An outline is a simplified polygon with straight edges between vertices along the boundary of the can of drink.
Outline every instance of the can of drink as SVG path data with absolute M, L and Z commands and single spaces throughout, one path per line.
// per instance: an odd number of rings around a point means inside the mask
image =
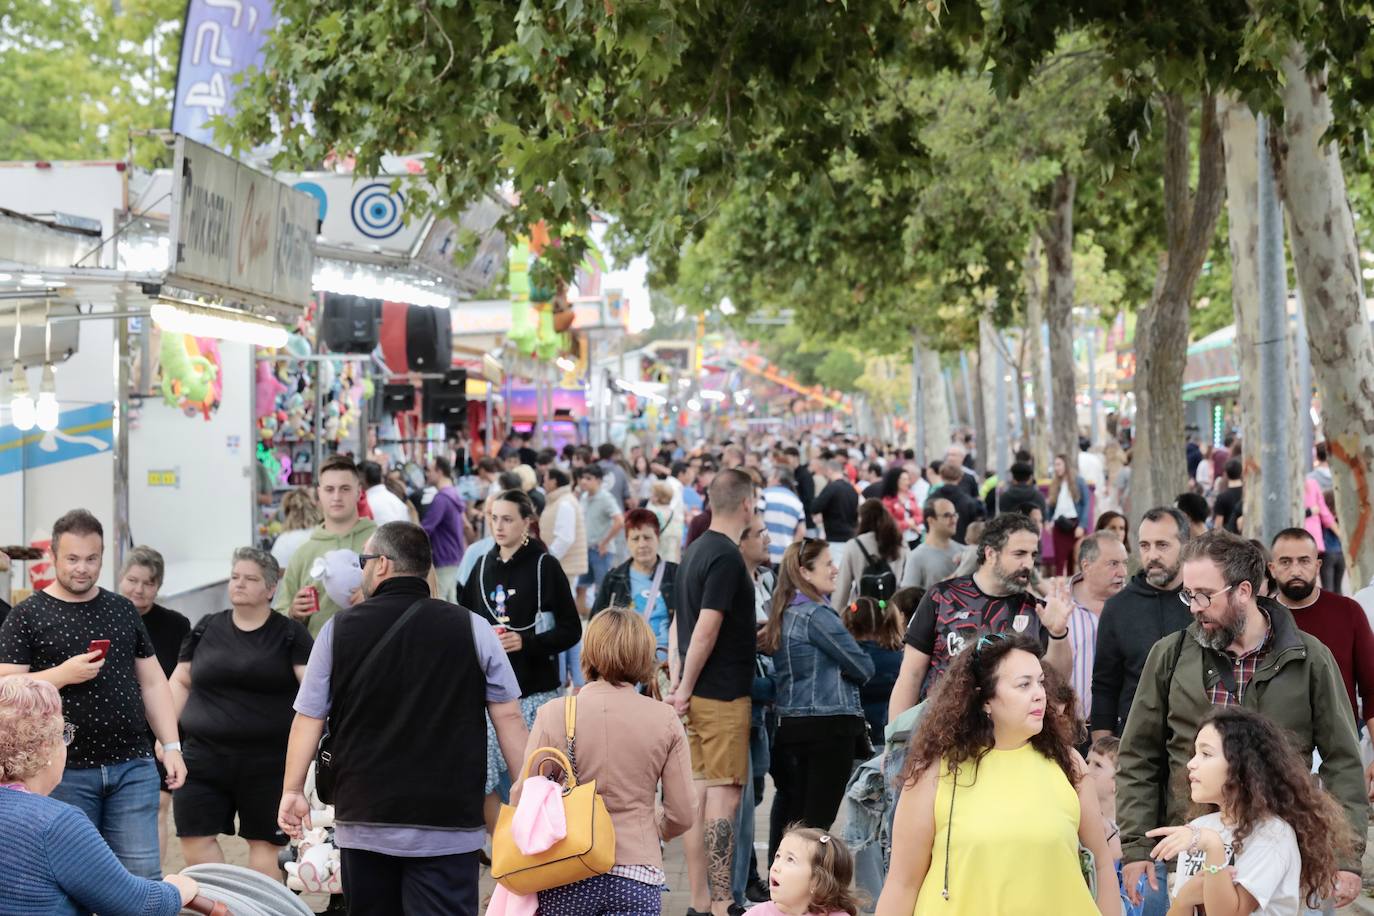
M 310 613 L 316 613 L 320 610 L 319 593 L 318 588 L 314 585 L 305 587 L 311 600 L 311 606 Z

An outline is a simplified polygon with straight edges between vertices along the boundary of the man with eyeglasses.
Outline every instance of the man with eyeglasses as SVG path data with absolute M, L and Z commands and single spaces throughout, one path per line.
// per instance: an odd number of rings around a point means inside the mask
M 1339 668 L 1350 705 L 1358 723 L 1364 723 L 1374 734 L 1374 633 L 1360 605 L 1352 599 L 1323 589 L 1319 585 L 1321 562 L 1315 540 L 1305 528 L 1296 527 L 1281 530 L 1272 541 L 1269 570 L 1278 586 L 1277 600 L 1291 611 L 1299 628 L 1320 640 L 1331 652 Z M 1366 781 L 1374 790 L 1374 766 L 1374 762 L 1366 772 Z
M 1158 640 L 1149 653 L 1121 741 L 1117 781 L 1125 889 L 1135 902 L 1140 876 L 1147 876 L 1146 913 L 1163 913 L 1168 906 L 1166 885 L 1149 855 L 1156 842 L 1145 834 L 1153 828 L 1188 822 L 1182 798 L 1169 792 L 1175 778 L 1185 772 L 1199 724 L 1215 705 L 1241 705 L 1262 714 L 1289 732 L 1295 748 L 1303 755 L 1321 754 L 1320 777 L 1325 788 L 1344 806 L 1354 831 L 1354 849 L 1339 864 L 1335 906 L 1347 906 L 1361 890 L 1360 871 L 1370 808 L 1355 728 L 1334 658 L 1320 640 L 1300 630 L 1288 608 L 1258 593 L 1266 569 L 1260 547 L 1226 531 L 1213 531 L 1188 543 L 1183 551 L 1181 602 L 1189 608 L 1194 621 L 1181 633 Z
M 954 504 L 950 499 L 938 497 L 928 500 L 923 508 L 923 517 L 926 530 L 925 540 L 909 555 L 903 574 L 901 588 L 914 587 L 926 590 L 952 576 L 968 550 L 966 546 L 953 541 L 960 518 Z
M 519 707 L 520 686 L 499 637 L 487 620 L 464 608 L 430 596 L 431 541 L 422 527 L 406 522 L 390 522 L 373 531 L 361 553 L 364 600 L 326 620 L 315 642 L 295 704 L 277 823 L 288 836 L 300 839 L 309 807 L 304 794 L 306 776 L 328 721 L 336 823 L 335 842 L 341 851 L 344 894 L 352 913 L 461 914 L 478 914 L 479 851 L 485 843 L 484 803 L 487 768 L 487 714 L 509 772 L 518 773 L 528 735 Z

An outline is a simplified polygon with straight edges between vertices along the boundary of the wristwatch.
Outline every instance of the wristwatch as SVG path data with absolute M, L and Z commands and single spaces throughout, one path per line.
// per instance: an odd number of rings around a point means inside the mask
M 182 741 L 175 741 L 173 742 L 167 742 L 162 744 L 163 752 L 171 751 L 182 752 Z

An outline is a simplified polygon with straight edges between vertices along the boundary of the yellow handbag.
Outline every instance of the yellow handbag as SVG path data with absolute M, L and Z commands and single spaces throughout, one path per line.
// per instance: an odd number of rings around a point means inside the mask
M 552 747 L 539 747 L 530 754 L 525 763 L 524 778 L 543 774 L 543 764 L 552 760 L 561 767 L 564 775 L 563 802 L 567 835 L 544 852 L 527 856 L 517 846 L 512 836 L 513 806 L 502 804 L 493 838 L 491 876 L 510 892 L 525 895 L 562 886 L 607 873 L 615 864 L 615 839 L 613 823 L 602 798 L 597 794 L 595 780 L 579 783 L 576 774 L 575 737 L 576 697 L 565 698 L 565 721 L 568 755 Z

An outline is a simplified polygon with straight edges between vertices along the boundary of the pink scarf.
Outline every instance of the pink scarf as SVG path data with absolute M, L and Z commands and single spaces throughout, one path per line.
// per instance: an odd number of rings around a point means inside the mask
M 566 821 L 562 801 L 562 786 L 545 778 L 535 777 L 525 781 L 522 787 L 520 800 L 511 823 L 511 834 L 517 848 L 525 855 L 535 855 L 545 851 L 566 837 Z M 487 911 L 487 916 L 535 916 L 538 906 L 537 895 L 517 895 L 498 884 L 492 895 Z

